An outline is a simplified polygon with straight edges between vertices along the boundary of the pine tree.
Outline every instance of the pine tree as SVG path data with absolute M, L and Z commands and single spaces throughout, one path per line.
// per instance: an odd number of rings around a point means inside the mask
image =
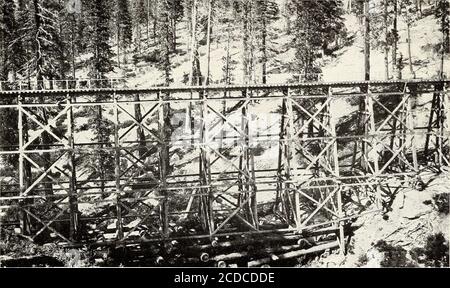
M 143 24 L 148 25 L 148 13 L 146 12 L 147 8 L 147 6 L 145 2 L 145 0 L 137 0 L 134 4 L 134 24 L 136 33 L 135 40 L 137 51 L 140 55 L 142 52 L 142 31 L 141 27 Z M 122 1 L 124 0 L 119 0 Z
M 382 1 L 375 3 L 375 9 L 372 10 L 370 14 L 370 44 L 373 49 L 379 49 L 384 51 L 385 76 L 386 80 L 390 78 L 389 63 L 390 51 L 393 44 L 393 35 L 390 29 L 391 25 L 393 25 L 393 11 L 392 0 L 382 0 Z
M 111 15 L 111 9 L 110 2 L 106 0 L 96 0 L 88 3 L 86 9 L 88 12 L 88 17 L 87 21 L 88 25 L 89 39 L 87 46 L 88 51 L 93 54 L 87 62 L 90 69 L 89 76 L 90 78 L 99 79 L 105 78 L 106 74 L 114 70 L 114 61 L 112 60 L 114 55 L 109 41 L 112 35 L 110 27 Z
M 32 59 L 33 67 L 39 87 L 41 81 L 45 78 L 50 80 L 59 78 L 62 70 L 64 70 L 61 66 L 61 56 L 63 52 L 63 44 L 60 33 L 59 26 L 59 11 L 61 11 L 61 7 L 59 1 L 53 0 L 32 0 L 30 25 L 28 28 L 28 36 L 31 41 Z
M 114 62 L 112 59 L 114 56 L 109 40 L 110 41 L 112 34 L 110 26 L 112 6 L 108 0 L 96 0 L 86 4 L 85 8 L 88 14 L 87 22 L 90 36 L 87 49 L 92 55 L 87 62 L 89 66 L 89 78 L 102 79 L 106 78 L 106 74 L 114 70 Z M 105 148 L 111 144 L 104 144 L 109 142 L 109 137 L 112 131 L 112 123 L 103 117 L 103 107 L 100 106 L 92 108 L 87 108 L 89 114 L 88 127 L 95 131 L 95 136 L 93 140 L 100 144 L 98 145 L 99 151 L 87 159 L 88 163 L 88 167 L 91 167 L 91 178 L 105 179 L 113 173 L 112 169 L 114 158 Z M 105 192 L 104 182 L 102 180 L 100 187 L 101 193 Z M 100 101 L 108 95 L 98 95 L 96 100 Z M 103 81 L 99 81 L 95 84 L 99 87 L 103 87 Z
M 270 55 L 269 56 L 270 46 L 269 48 L 270 41 L 269 26 L 271 22 L 277 20 L 279 17 L 279 8 L 276 2 L 267 0 L 257 0 L 256 3 L 257 16 L 256 19 L 259 33 L 260 43 L 260 51 L 262 55 L 261 59 L 262 65 L 262 83 L 265 84 L 267 83 L 267 77 L 268 69 L 267 67 Z
M 0 81 L 6 81 L 11 71 L 14 75 L 19 68 L 20 62 L 18 62 L 16 57 L 20 57 L 24 54 L 19 43 L 18 38 L 18 25 L 16 19 L 16 6 L 14 0 L 1 0 L 0 3 L 0 69 Z M 11 57 L 13 54 L 15 57 Z
M 61 6 L 59 0 L 23 0 L 18 2 L 18 22 L 19 26 L 17 36 L 13 41 L 17 55 L 15 67 L 20 63 L 21 68 L 17 72 L 25 74 L 29 80 L 33 74 L 38 83 L 38 88 L 42 88 L 44 78 L 49 80 L 61 78 L 66 66 L 62 62 L 64 47 L 60 31 L 60 16 Z
M 243 13 L 242 17 L 243 21 L 243 44 L 244 48 L 243 55 L 243 75 L 244 77 L 243 82 L 247 84 L 253 80 L 252 73 L 254 70 L 254 63 L 253 61 L 254 57 L 253 27 L 253 19 L 254 21 L 253 12 L 254 7 L 253 2 L 255 0 L 243 0 Z
M 89 8 L 92 2 L 91 0 L 81 0 L 81 4 L 79 8 L 79 17 L 75 18 L 76 24 L 76 36 L 74 39 L 76 44 L 76 48 L 78 53 L 86 53 L 88 48 L 88 44 L 90 41 L 90 36 L 89 22 L 91 17 Z
M 13 0 L 0 0 L 0 81 L 6 81 L 11 71 L 14 75 L 16 69 L 13 56 L 16 49 L 15 40 L 17 36 L 16 10 L 15 4 Z M 17 121 L 17 113 L 16 109 L 4 108 L 0 110 L 0 146 L 6 147 L 18 144 Z M 17 156 L 8 156 L 6 162 L 11 165 L 16 165 L 17 161 Z M 5 83 L 0 83 L 3 89 L 9 89 L 8 85 Z M 3 104 L 7 104 L 8 99 L 0 99 Z
M 440 30 L 442 34 L 441 47 L 441 58 L 440 77 L 445 79 L 444 70 L 444 63 L 445 55 L 450 53 L 450 32 L 449 28 L 450 18 L 450 4 L 448 0 L 438 0 L 436 7 L 435 14 L 438 19 L 438 23 L 440 24 Z
M 397 70 L 397 79 L 401 79 L 402 77 L 401 75 L 402 71 L 398 68 L 401 67 L 402 63 L 397 60 L 398 46 L 398 44 L 400 40 L 400 38 L 398 30 L 398 1 L 400 0 L 393 0 L 393 3 L 392 3 L 394 11 L 393 12 L 393 20 L 392 37 L 393 41 L 392 60 L 393 73 L 394 75 Z
M 234 31 L 236 30 L 235 17 L 233 11 L 233 7 L 228 3 L 224 3 L 223 6 L 217 7 L 222 11 L 228 11 L 220 18 L 222 25 L 227 25 L 223 34 L 225 38 L 225 54 L 222 58 L 223 63 L 222 68 L 223 75 L 221 81 L 224 84 L 229 85 L 233 83 L 235 79 L 235 77 L 233 73 L 235 70 L 238 62 L 234 59 L 231 48 L 232 43 L 235 39 L 235 35 Z
M 158 18 L 158 27 L 157 31 L 160 49 L 159 50 L 160 54 L 159 58 L 158 67 L 163 71 L 164 77 L 164 82 L 166 86 L 169 86 L 172 81 L 173 81 L 172 76 L 171 61 L 170 57 L 172 52 L 173 44 L 173 31 L 171 25 L 170 4 L 169 4 L 171 0 L 164 0 L 157 3 L 159 4 L 158 9 L 159 13 Z
M 60 8 L 57 21 L 59 38 L 60 38 L 60 46 L 58 50 L 58 59 L 59 63 L 58 72 L 58 79 L 67 79 L 68 74 L 71 69 L 74 61 L 74 46 L 72 46 L 75 35 L 75 18 L 73 13 L 77 12 L 76 8 L 73 12 L 68 9 L 64 9 L 63 6 L 64 0 L 58 0 L 58 4 Z
M 412 39 L 411 32 L 411 26 L 417 21 L 419 14 L 418 16 L 417 2 L 412 0 L 401 0 L 400 7 L 400 14 L 404 20 L 407 26 L 407 32 L 408 54 L 408 59 L 410 72 L 412 77 L 415 79 L 416 77 L 415 71 L 414 71 L 412 62 L 411 43 Z
M 190 67 L 186 81 L 187 81 L 188 85 L 200 85 L 202 80 L 199 80 L 201 77 L 199 57 L 198 50 L 198 35 L 199 31 L 198 10 L 198 0 L 188 0 L 184 2 L 184 10 L 186 13 L 186 18 L 188 19 L 189 29 L 189 55 Z
M 129 8 L 129 4 L 128 0 L 117 0 L 116 11 L 116 17 L 117 49 L 118 65 L 120 65 L 120 51 L 124 52 L 124 62 L 126 62 L 127 49 L 130 44 L 131 46 L 132 38 L 132 21 L 130 12 Z
M 171 56 L 173 45 L 173 32 L 171 24 L 171 11 L 169 2 L 172 0 L 163 0 L 158 3 L 158 40 L 160 44 L 159 51 L 160 49 L 160 60 L 158 64 L 159 68 L 163 71 L 164 85 L 169 87 L 173 80 L 172 77 Z M 173 130 L 171 123 L 171 118 L 173 113 L 169 103 L 164 103 L 162 107 L 161 106 L 162 112 L 160 123 L 162 123 L 162 127 L 160 127 L 162 141 L 166 141 L 171 138 Z M 168 144 L 164 144 L 160 151 L 160 159 L 162 159 L 159 166 L 161 181 L 165 181 L 165 177 L 171 172 L 170 161 L 170 153 L 169 155 L 170 148 Z M 164 202 L 162 209 L 166 209 L 167 202 Z M 161 96 L 166 98 L 167 94 Z
M 317 80 L 320 73 L 321 75 L 321 68 L 317 60 L 323 57 L 324 49 L 328 44 L 336 39 L 345 28 L 342 17 L 343 13 L 341 1 L 327 0 L 321 1 L 291 1 L 296 15 L 295 30 L 295 37 L 294 44 L 296 48 L 297 70 L 303 76 L 305 81 Z
M 26 65 L 27 77 L 29 80 L 33 76 L 36 80 L 37 86 L 34 88 L 39 89 L 44 88 L 44 79 L 52 80 L 64 77 L 65 65 L 64 66 L 63 43 L 60 31 L 60 16 L 61 6 L 59 1 L 53 0 L 31 0 L 27 1 L 19 1 L 19 16 L 21 20 L 20 36 L 19 40 L 23 44 L 26 50 L 25 56 L 29 62 Z M 47 125 L 49 118 L 56 112 L 52 109 L 42 108 L 36 115 L 37 120 L 44 125 Z M 43 132 L 39 138 L 42 149 L 48 149 L 54 140 L 48 132 Z M 47 170 L 50 166 L 52 162 L 50 153 L 44 153 L 42 157 L 42 166 Z M 53 190 L 51 180 L 46 177 L 44 186 L 47 194 L 52 194 Z M 51 81 L 49 86 L 45 88 L 51 88 Z
M 170 17 L 170 21 L 172 33 L 172 51 L 176 51 L 177 41 L 177 24 L 181 19 L 183 15 L 184 11 L 183 12 L 184 6 L 181 0 L 169 0 L 167 4 L 168 4 L 169 13 Z

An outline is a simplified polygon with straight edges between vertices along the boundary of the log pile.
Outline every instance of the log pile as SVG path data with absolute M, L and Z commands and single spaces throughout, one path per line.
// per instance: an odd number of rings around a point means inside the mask
M 234 267 L 238 266 L 259 267 L 277 266 L 288 261 L 294 261 L 298 258 L 312 256 L 340 248 L 335 227 L 324 229 L 304 232 L 300 234 L 289 233 L 291 234 L 247 235 L 220 238 L 215 238 L 207 242 L 199 240 L 172 241 L 167 243 L 150 243 L 129 245 L 125 247 L 126 252 L 120 254 L 120 261 L 126 266 L 185 266 L 208 267 Z M 353 230 L 353 227 L 346 230 Z

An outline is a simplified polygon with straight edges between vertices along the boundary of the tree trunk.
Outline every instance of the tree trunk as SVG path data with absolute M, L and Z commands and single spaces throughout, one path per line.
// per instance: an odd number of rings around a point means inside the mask
M 137 36 L 136 34 L 137 42 L 138 50 L 137 48 L 138 52 L 139 57 L 140 56 L 142 55 L 141 50 L 141 29 L 139 23 L 136 28 L 137 29 L 136 32 Z
M 249 80 L 249 58 L 248 54 L 249 46 L 249 5 L 246 1 L 244 4 L 243 29 L 244 27 L 243 43 L 244 49 L 243 54 L 243 68 L 244 84 L 248 84 Z
M 101 150 L 98 155 L 98 159 L 99 161 L 98 166 L 100 174 L 99 176 L 100 180 L 100 187 L 102 198 L 106 198 L 107 196 L 105 192 L 105 184 L 104 180 L 106 179 L 106 175 L 105 168 L 103 163 L 105 159 L 105 151 Z M 104 147 L 103 141 L 104 142 L 101 125 L 102 121 L 102 107 L 98 105 L 97 112 L 97 117 L 96 121 L 97 127 L 96 128 L 98 142 L 102 143 L 99 146 L 102 150 Z
M 268 60 L 267 53 L 267 25 L 265 17 L 265 14 L 263 17 L 263 21 L 262 40 L 262 48 L 263 52 L 262 67 L 262 83 L 265 84 L 267 83 L 267 64 Z
M 150 47 L 150 22 L 149 24 L 150 18 L 150 1 L 152 0 L 147 0 L 147 2 L 146 9 L 147 9 L 146 13 L 147 17 L 146 22 L 146 26 L 147 42 L 147 46 Z
M 72 73 L 73 80 L 77 79 L 76 78 L 76 74 L 75 59 L 75 28 L 76 22 L 75 15 L 72 15 L 72 19 L 71 34 L 71 47 Z M 69 89 L 69 87 L 66 88 Z
M 197 45 L 196 42 L 196 25 L 197 27 L 196 20 L 196 16 L 197 18 L 196 11 L 197 13 L 196 4 L 196 0 L 193 0 L 191 12 L 191 25 L 190 30 L 191 28 L 190 43 L 190 63 L 191 67 L 189 75 L 188 84 L 189 85 L 194 85 L 193 80 L 193 76 L 195 67 L 194 62 L 194 58 Z
M 385 41 L 384 45 L 385 45 L 384 49 L 385 51 L 384 55 L 385 67 L 385 74 L 386 80 L 389 80 L 389 55 L 388 36 L 388 4 L 386 0 L 384 2 L 384 16 L 385 36 Z
M 153 35 L 154 43 L 156 46 L 157 42 L 157 38 L 158 16 L 158 5 L 157 0 L 156 1 L 152 3 L 154 3 L 153 14 Z
M 209 85 L 210 83 L 210 63 L 211 45 L 211 22 L 212 4 L 212 0 L 209 0 L 208 9 L 207 31 L 207 71 L 206 80 L 206 85 Z
M 403 56 L 401 52 L 398 59 L 397 67 L 398 77 L 399 81 L 400 80 L 402 79 L 402 75 L 403 63 Z
M 177 13 L 176 8 L 176 1 L 174 0 L 172 0 L 172 22 L 172 27 L 173 35 L 172 33 L 173 38 L 172 41 L 173 45 L 172 49 L 175 53 L 176 52 L 177 40 L 177 33 L 176 29 L 177 23 L 176 24 L 177 19 L 176 14 Z
M 409 64 L 410 72 L 414 80 L 416 77 L 416 76 L 415 72 L 413 68 L 412 60 L 411 47 L 411 30 L 410 32 L 411 24 L 409 23 L 407 23 L 407 27 L 408 47 L 408 52 Z
M 119 69 L 120 67 L 120 23 L 118 18 L 117 21 L 117 40 L 116 38 L 117 44 L 117 62 Z
M 366 81 L 370 80 L 370 30 L 369 9 L 369 0 L 365 0 L 364 6 L 365 20 L 365 27 L 364 38 L 365 44 L 364 49 L 365 59 L 364 64 L 365 62 L 364 68 L 365 66 L 365 79 Z
M 195 72 L 196 68 L 197 50 L 196 30 L 197 26 L 197 4 L 196 0 L 193 0 L 191 10 L 191 24 L 190 47 L 190 62 L 191 68 L 189 74 L 188 85 L 195 85 L 198 80 L 193 78 L 197 76 Z M 193 103 L 189 101 L 188 114 L 190 123 L 190 129 L 191 145 L 194 145 L 195 127 L 193 116 Z M 192 93 L 191 96 L 192 99 Z
M 142 159 L 144 156 L 146 151 L 145 150 L 146 143 L 145 142 L 145 135 L 143 129 L 139 126 L 138 125 L 137 132 L 137 141 L 139 141 L 139 159 L 141 159 L 142 163 L 146 161 Z M 134 95 L 134 100 L 136 103 L 134 106 L 134 115 L 136 119 L 140 122 L 142 117 L 141 107 L 139 103 L 140 99 L 140 98 L 139 94 L 135 94 L 137 95 Z
M 393 32 L 393 40 L 392 59 L 392 64 L 393 74 L 394 76 L 398 65 L 397 60 L 398 40 L 399 40 L 398 33 L 397 23 L 398 19 L 398 5 L 397 0 L 394 0 L 394 12 L 393 29 L 392 34 Z M 402 77 L 398 77 L 400 72 L 397 73 L 397 79 L 401 78 Z

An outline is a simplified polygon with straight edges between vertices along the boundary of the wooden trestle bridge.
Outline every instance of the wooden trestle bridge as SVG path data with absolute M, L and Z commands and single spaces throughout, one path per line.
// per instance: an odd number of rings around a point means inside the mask
M 39 242 L 58 242 L 70 246 L 95 245 L 123 245 L 137 243 L 190 243 L 220 247 L 250 237 L 268 240 L 280 237 L 295 239 L 316 233 L 332 234 L 322 249 L 338 247 L 345 252 L 346 225 L 362 214 L 383 211 L 383 187 L 415 184 L 426 167 L 444 168 L 449 165 L 450 104 L 449 80 L 411 80 L 405 81 L 322 83 L 307 83 L 280 85 L 220 86 L 174 88 L 156 87 L 140 89 L 104 85 L 100 88 L 63 84 L 38 90 L 30 89 L 0 90 L 0 113 L 8 113 L 17 119 L 17 134 L 10 145 L 0 147 L 0 198 L 2 234 L 7 230 L 26 235 Z M 91 115 L 102 111 L 105 124 L 92 124 L 92 129 L 82 130 Z M 256 123 L 262 119 L 264 113 L 270 116 L 265 126 Z

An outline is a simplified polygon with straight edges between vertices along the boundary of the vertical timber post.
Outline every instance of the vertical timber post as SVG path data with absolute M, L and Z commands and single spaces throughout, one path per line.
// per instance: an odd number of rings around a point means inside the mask
M 286 148 L 287 152 L 286 156 L 288 159 L 288 164 L 289 162 L 287 173 L 289 175 L 287 181 L 293 181 L 294 179 L 294 184 L 291 183 L 287 185 L 292 185 L 295 187 L 298 182 L 297 179 L 298 172 L 297 168 L 298 162 L 296 157 L 295 144 L 295 140 L 294 138 L 295 134 L 294 125 L 295 121 L 294 117 L 294 113 L 292 105 L 292 101 L 294 101 L 291 96 L 291 90 L 288 88 L 286 91 L 286 110 L 288 117 L 288 135 L 286 143 Z M 292 190 L 294 194 L 293 212 L 297 230 L 300 231 L 301 227 L 300 198 L 299 192 L 296 189 Z M 288 188 L 287 194 L 290 199 L 290 190 Z M 293 173 L 293 180 L 291 177 Z
M 250 197 L 249 180 L 250 182 L 249 171 L 249 158 L 248 135 L 248 123 L 247 119 L 248 105 L 248 101 L 244 99 L 245 103 L 242 105 L 241 112 L 241 129 L 240 146 L 241 152 L 239 164 L 239 180 L 241 181 L 241 185 L 239 185 L 239 199 L 238 206 L 245 202 Z M 247 219 L 253 218 L 250 199 L 245 206 L 244 211 L 245 215 Z M 242 92 L 242 97 L 247 98 L 248 91 L 246 87 Z M 222 118 L 222 124 L 226 120 Z
M 339 244 L 340 252 L 343 256 L 345 253 L 345 240 L 343 220 L 342 222 L 341 219 L 344 218 L 342 198 L 342 189 L 340 181 L 338 184 L 339 185 L 338 190 L 336 194 L 337 200 L 337 206 L 339 218 L 338 226 L 339 232 Z M 338 141 L 336 131 L 336 122 L 334 118 L 329 118 L 329 127 L 330 127 L 334 143 L 333 144 L 333 157 L 334 171 L 335 177 L 340 177 L 339 159 L 338 152 Z M 331 107 L 332 102 L 331 99 L 333 96 L 331 87 L 328 87 L 328 97 L 329 101 L 328 108 L 329 112 Z
M 79 236 L 79 223 L 77 191 L 76 163 L 75 150 L 74 127 L 73 104 L 75 102 L 75 98 L 70 94 L 68 92 L 67 96 L 66 103 L 69 107 L 67 114 L 68 122 L 68 140 L 70 147 L 70 173 L 69 202 L 70 224 L 70 240 L 74 241 L 78 240 Z
M 284 199 L 285 181 L 284 168 L 286 164 L 285 156 L 286 142 L 286 99 L 284 96 L 282 99 L 281 117 L 280 122 L 279 147 L 278 161 L 277 182 L 277 192 L 276 199 L 274 207 L 275 211 L 280 203 L 282 211 L 285 215 L 286 220 L 289 220 L 289 215 Z M 284 90 L 282 94 L 285 94 Z
M 441 131 L 440 127 L 443 120 L 442 102 L 441 92 L 445 89 L 442 88 L 444 87 L 443 83 L 435 83 L 434 86 L 434 90 L 429 119 L 424 151 L 426 156 L 428 157 L 430 151 L 431 141 L 432 136 L 435 135 L 435 147 L 434 147 L 435 164 L 438 165 L 438 170 L 441 167 L 440 162 L 442 161 L 440 147 L 440 143 L 441 141 L 439 132 Z M 437 134 L 435 130 L 435 129 L 438 129 Z
M 372 174 L 377 180 L 379 176 L 379 156 L 380 158 L 378 147 L 379 145 L 377 137 L 377 129 L 375 121 L 375 115 L 373 107 L 373 96 L 371 93 L 371 89 L 369 84 L 367 87 L 367 94 L 365 98 L 366 103 L 365 103 L 368 120 L 366 132 L 366 137 L 372 140 L 373 145 L 371 153 L 373 159 L 366 159 L 367 163 L 368 168 L 370 166 L 370 160 L 373 164 Z M 376 185 L 375 190 L 376 204 L 379 210 L 382 208 L 381 185 L 380 180 L 375 181 Z
M 160 207 L 163 237 L 168 237 L 169 231 L 169 207 L 167 185 L 167 171 L 169 159 L 167 144 L 166 125 L 165 121 L 166 113 L 168 113 L 167 108 L 162 95 L 161 91 L 158 92 L 159 108 L 159 130 L 160 140 L 162 141 L 160 149 L 159 157 L 160 173 L 160 192 L 163 199 Z
M 203 217 L 203 222 L 205 227 L 208 231 L 211 237 L 213 233 L 215 226 L 213 216 L 214 218 L 214 209 L 213 204 L 214 198 L 214 194 L 210 185 L 211 184 L 210 161 L 209 150 L 208 145 L 209 145 L 207 120 L 206 122 L 208 107 L 207 98 L 207 94 L 206 89 L 203 89 L 201 98 L 202 104 L 200 109 L 201 117 L 202 124 L 201 125 L 200 137 L 201 141 L 200 148 L 201 149 L 200 154 L 199 168 L 201 188 L 200 205 L 200 212 Z
M 440 85 L 440 89 L 438 92 L 439 101 L 438 102 L 438 115 L 439 115 L 436 120 L 437 121 L 438 129 L 438 134 L 436 138 L 437 143 L 438 155 L 439 159 L 438 160 L 439 169 L 442 170 L 443 165 L 445 161 L 445 157 L 444 153 L 445 147 L 445 112 L 445 101 L 446 95 L 444 86 L 444 82 Z
M 370 85 L 368 84 L 363 87 L 364 99 L 360 99 L 360 113 L 362 113 L 362 124 L 364 139 L 362 139 L 361 164 L 362 169 L 366 174 L 370 169 L 370 163 L 368 163 L 368 141 L 366 137 L 369 130 L 369 123 L 371 115 L 373 115 L 373 111 L 369 111 L 369 107 L 366 106 L 369 101 L 370 95 Z
M 280 161 L 279 174 L 280 176 L 278 181 L 280 181 L 280 196 L 282 207 L 286 221 L 290 224 L 291 220 L 291 207 L 289 207 L 288 202 L 286 202 L 287 198 L 289 199 L 291 177 L 290 176 L 290 168 L 289 145 L 289 133 L 287 127 L 289 124 L 289 115 L 287 109 L 288 103 L 287 92 L 285 89 L 282 94 L 284 94 L 282 108 L 282 116 L 281 131 L 282 139 L 280 139 Z
M 252 191 L 251 196 L 252 197 L 251 201 L 251 205 L 253 220 L 256 229 L 259 230 L 258 204 L 257 199 L 257 194 L 256 177 L 253 146 L 253 139 L 251 136 L 252 130 L 251 122 L 252 124 L 252 115 L 248 109 L 248 103 L 252 103 L 250 98 L 250 94 L 246 90 L 246 96 L 248 101 L 247 106 L 247 130 L 246 134 L 247 140 L 247 147 L 249 155 L 249 170 L 250 168 L 249 174 L 250 186 Z
M 24 162 L 24 152 L 23 148 L 24 144 L 24 127 L 23 122 L 24 118 L 22 104 L 22 96 L 20 93 L 17 98 L 18 116 L 18 123 L 19 157 L 19 180 L 20 196 L 22 197 L 24 192 L 26 189 L 26 183 L 25 176 L 26 174 L 24 170 L 25 167 Z M 21 211 L 20 219 L 20 223 L 21 233 L 25 234 L 25 235 L 29 233 L 28 224 L 29 224 L 27 220 L 28 216 L 24 211 Z M 23 199 L 22 202 L 23 204 Z
M 444 112 L 446 137 L 447 148 L 446 146 L 447 152 L 444 156 L 446 160 L 446 163 L 449 168 L 450 164 L 450 94 L 448 90 L 448 84 L 449 86 L 448 82 L 445 86 L 444 91 L 444 105 L 443 110 L 444 108 Z M 450 193 L 449 196 L 450 198 Z
M 30 187 L 32 174 L 30 164 L 26 163 L 25 152 L 24 146 L 27 142 L 29 138 L 28 133 L 28 128 L 27 117 L 22 110 L 24 109 L 23 102 L 23 97 L 20 93 L 18 96 L 18 113 L 19 149 L 19 175 L 20 197 L 25 196 L 24 193 Z M 31 219 L 28 213 L 23 210 L 22 209 L 20 217 L 20 224 L 21 232 L 25 235 L 30 235 L 32 227 Z M 24 199 L 20 199 L 22 204 L 28 204 L 28 200 Z
M 413 163 L 414 171 L 416 180 L 420 179 L 419 171 L 419 167 L 417 153 L 417 146 L 415 134 L 415 121 L 414 117 L 416 106 L 415 104 L 413 105 L 417 100 L 417 89 L 415 85 L 411 85 L 413 86 L 409 86 L 409 93 L 407 103 L 407 120 L 406 118 L 407 124 L 407 134 L 411 136 L 409 137 L 410 141 Z
M 117 95 L 115 90 L 113 94 L 114 108 L 114 137 L 115 159 L 115 179 L 116 205 L 117 221 L 116 226 L 118 241 L 122 240 L 124 236 L 123 232 L 123 228 L 122 209 L 120 203 L 121 194 L 120 171 L 120 155 L 119 128 L 119 119 L 118 110 Z

